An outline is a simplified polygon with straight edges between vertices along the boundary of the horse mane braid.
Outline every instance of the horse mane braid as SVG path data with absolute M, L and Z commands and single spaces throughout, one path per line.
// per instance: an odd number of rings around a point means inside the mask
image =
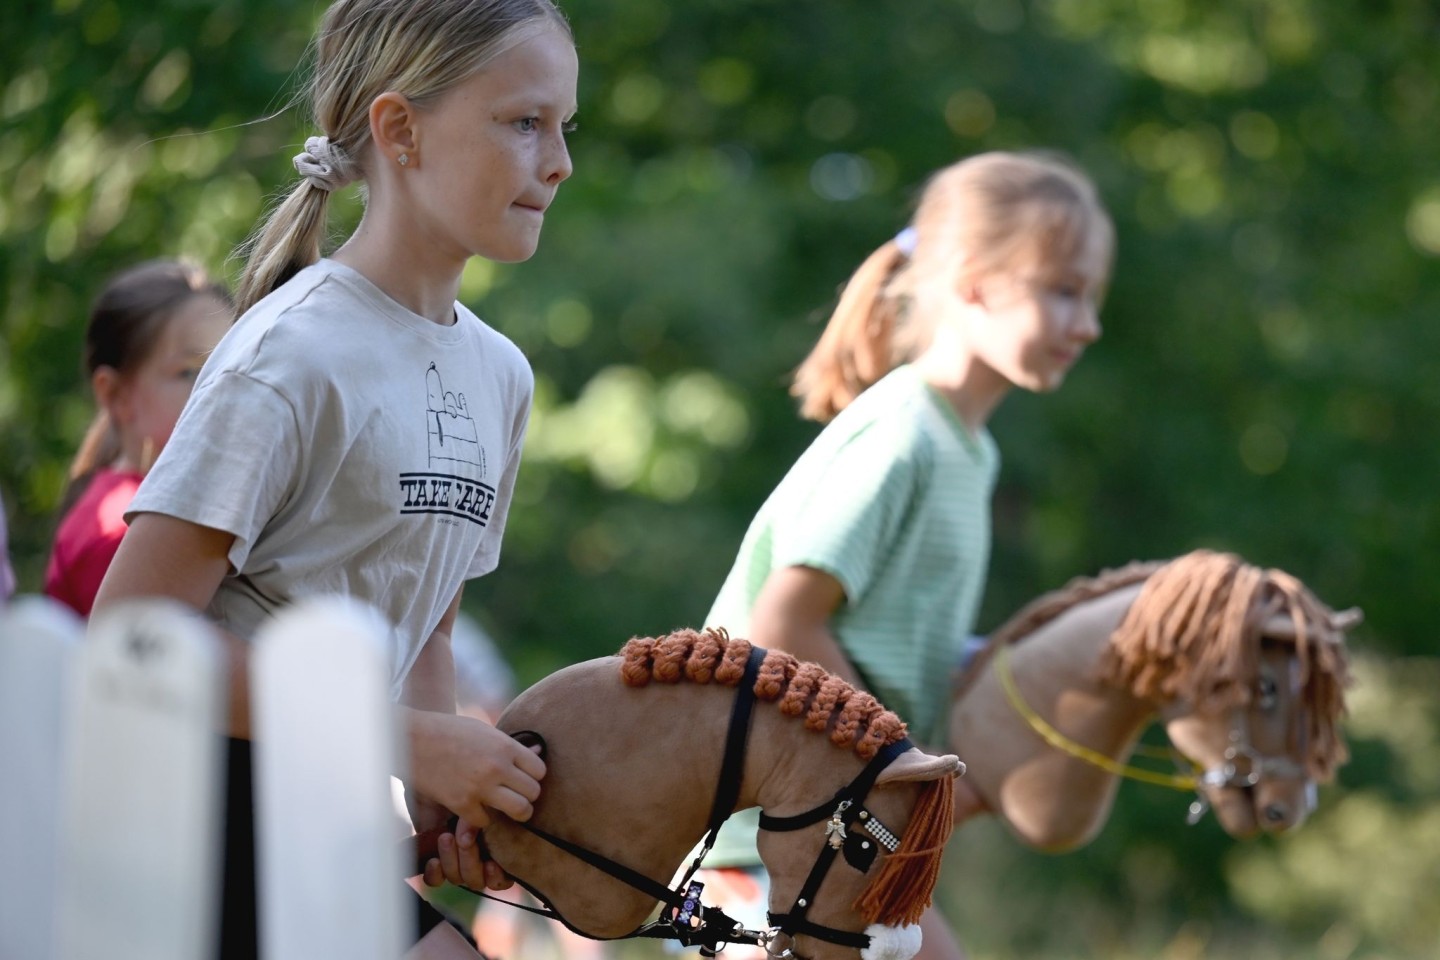
M 1338 722 L 1344 711 L 1344 690 L 1349 681 L 1343 634 L 1334 613 L 1297 579 L 1281 570 L 1257 568 L 1233 554 L 1199 550 L 1166 563 L 1151 575 L 1113 635 L 1101 664 L 1102 679 L 1130 689 L 1136 696 L 1152 699 L 1184 699 L 1203 712 L 1248 704 L 1259 665 L 1262 641 L 1291 642 L 1289 638 L 1261 638 L 1262 625 L 1272 616 L 1284 613 L 1294 624 L 1294 643 L 1301 673 L 1301 698 L 1309 720 L 1307 765 L 1312 776 L 1325 782 L 1348 756 Z
M 769 650 L 762 661 L 753 689 L 758 700 L 777 702 L 782 715 L 803 718 L 807 730 L 829 733 L 831 742 L 839 746 L 853 749 L 862 759 L 871 760 L 882 747 L 906 737 L 906 725 L 872 696 L 813 663 L 802 662 L 784 651 Z M 651 682 L 676 683 L 683 681 L 738 686 L 753 646 L 746 639 L 730 638 L 724 629 L 681 629 L 662 637 L 634 637 L 620 649 L 622 681 L 628 686 L 643 687 Z

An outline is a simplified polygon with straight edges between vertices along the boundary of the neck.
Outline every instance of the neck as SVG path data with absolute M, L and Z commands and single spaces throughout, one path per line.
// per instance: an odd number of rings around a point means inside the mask
M 983 428 L 1013 385 L 977 357 L 951 324 L 938 323 L 932 344 L 911 363 L 927 383 L 947 400 L 968 429 L 975 433 Z
M 1025 843 L 1046 850 L 1069 849 L 1089 843 L 1102 825 L 1114 800 L 1118 778 L 1045 742 L 1008 700 L 991 661 L 952 708 L 950 723 L 951 749 L 970 765 L 965 779 L 987 809 L 999 814 Z M 1111 635 L 1139 591 L 1138 584 L 1078 605 L 1008 650 L 1009 666 L 1020 695 L 1032 711 L 1070 740 L 1119 762 L 1129 757 L 1141 732 L 1155 715 L 1155 705 L 1097 680 L 1097 666 Z
M 146 474 L 153 464 L 158 453 L 153 442 L 134 437 L 122 436 L 120 444 L 120 453 L 111 463 L 104 465 L 114 471 L 121 473 L 133 473 Z
M 436 255 L 434 243 L 427 238 L 407 235 L 405 222 L 395 217 L 386 217 L 383 211 L 368 210 L 356 231 L 332 258 L 359 272 L 394 300 L 414 313 L 446 326 L 455 322 L 454 310 L 466 257 L 459 254 Z

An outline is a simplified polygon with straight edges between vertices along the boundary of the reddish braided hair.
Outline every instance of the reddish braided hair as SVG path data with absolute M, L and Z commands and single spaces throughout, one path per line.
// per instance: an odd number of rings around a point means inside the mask
M 785 651 L 767 651 L 753 687 L 757 700 L 777 702 L 782 715 L 804 718 L 806 729 L 829 733 L 831 742 L 838 746 L 852 749 L 863 759 L 872 759 L 882 747 L 906 737 L 906 724 L 873 697 L 813 663 L 802 663 Z M 642 687 L 652 682 L 673 683 L 685 681 L 736 686 L 741 681 L 752 646 L 746 639 L 730 638 L 724 629 L 707 628 L 703 630 L 681 629 L 662 637 L 635 637 L 620 649 L 622 681 L 629 686 Z

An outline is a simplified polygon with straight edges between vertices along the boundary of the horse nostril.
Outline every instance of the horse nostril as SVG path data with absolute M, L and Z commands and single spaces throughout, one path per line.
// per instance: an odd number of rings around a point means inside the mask
M 1283 822 L 1286 818 L 1286 811 L 1283 805 L 1277 804 L 1269 804 L 1264 807 L 1263 811 L 1263 815 L 1266 821 L 1273 824 Z

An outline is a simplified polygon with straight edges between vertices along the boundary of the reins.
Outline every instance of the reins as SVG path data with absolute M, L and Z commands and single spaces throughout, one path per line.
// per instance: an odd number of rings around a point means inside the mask
M 1117 776 L 1185 792 L 1195 791 L 1201 781 L 1194 775 L 1162 773 L 1122 763 L 1100 752 L 1075 742 L 1054 728 L 1027 703 L 1019 691 L 1009 664 L 1008 647 L 1003 645 L 997 649 L 993 658 L 993 665 L 1008 702 L 1036 733 L 1052 746 L 1070 756 Z
M 717 908 L 704 906 L 700 900 L 704 885 L 692 879 L 712 847 L 721 826 L 734 811 L 742 781 L 748 735 L 756 697 L 754 686 L 767 650 L 753 646 L 747 660 L 728 723 L 724 752 L 706 832 L 699 851 L 679 882 L 673 888 L 619 862 L 527 822 L 518 825 L 566 853 L 657 900 L 668 908 L 656 919 L 619 938 L 597 938 L 572 926 L 540 893 L 522 881 L 518 882 L 545 905 L 539 908 L 518 904 L 475 890 L 479 895 L 559 922 L 589 939 L 671 938 L 683 946 L 699 946 L 701 956 L 714 957 L 729 943 L 756 945 L 769 949 L 774 940 L 799 934 L 862 950 L 871 944 L 868 934 L 845 931 L 812 922 L 807 915 L 817 892 L 836 856 L 843 852 L 848 863 L 864 872 L 874 860 L 878 845 L 894 852 L 900 840 L 863 807 L 863 800 L 886 766 L 914 745 L 906 737 L 882 747 L 855 778 L 819 806 L 795 816 L 772 817 L 761 812 L 760 827 L 775 833 L 800 829 L 830 818 L 823 846 L 791 909 L 781 914 L 766 912 L 771 926 L 765 930 L 749 930 Z M 520 731 L 513 736 L 527 736 L 543 744 L 543 737 L 532 731 Z M 850 830 L 857 820 L 873 842 Z
M 1261 754 L 1250 745 L 1243 714 L 1237 710 L 1230 734 L 1231 742 L 1218 765 L 1206 769 L 1171 749 L 1170 756 L 1178 762 L 1189 762 L 1194 774 L 1169 774 L 1122 763 L 1105 754 L 1076 742 L 1054 728 L 1025 701 L 1019 690 L 1009 663 L 1008 645 L 1001 644 L 993 657 L 994 669 L 1008 702 L 1035 732 L 1051 746 L 1072 757 L 1116 776 L 1180 791 L 1197 793 L 1187 812 L 1187 824 L 1194 825 L 1203 817 L 1211 804 L 1200 787 L 1222 788 L 1229 787 L 1250 788 L 1255 786 L 1268 774 L 1279 776 L 1304 776 L 1304 768 L 1286 757 L 1272 757 Z M 1243 771 L 1238 761 L 1243 761 L 1247 769 Z

